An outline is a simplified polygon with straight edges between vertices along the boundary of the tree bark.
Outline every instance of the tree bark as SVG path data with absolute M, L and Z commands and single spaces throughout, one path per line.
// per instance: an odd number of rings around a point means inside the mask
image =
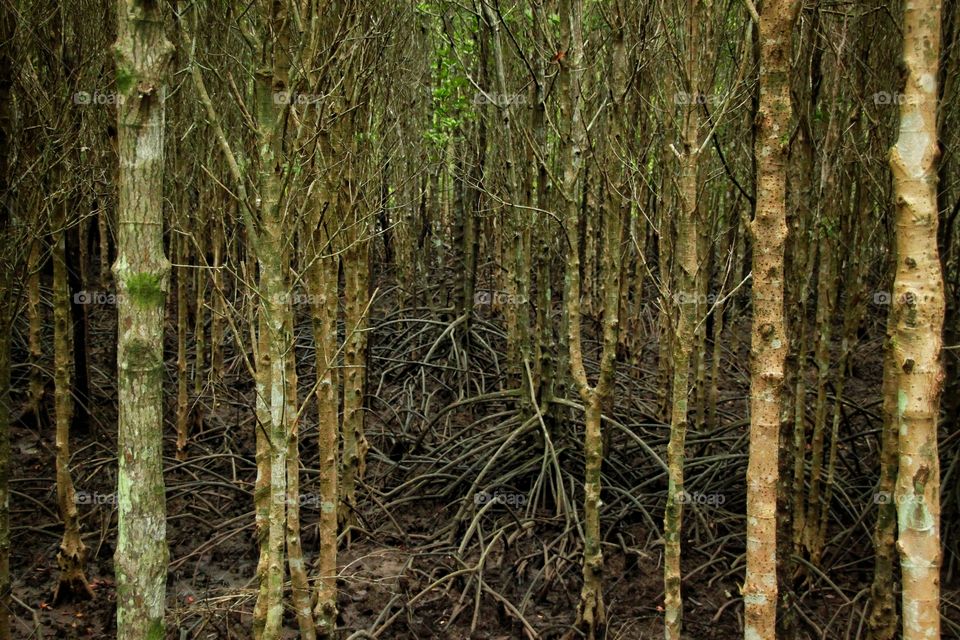
M 776 638 L 777 581 L 776 532 L 779 436 L 784 363 L 788 345 L 784 324 L 784 246 L 786 235 L 786 151 L 790 134 L 791 106 L 789 77 L 792 28 L 800 7 L 799 0 L 775 0 L 764 3 L 759 24 L 760 60 L 760 95 L 756 124 L 755 156 L 757 192 L 752 230 L 753 317 L 751 347 L 750 438 L 747 476 L 747 527 L 746 576 L 742 591 L 745 605 L 744 640 Z
M 941 3 L 935 0 L 920 0 L 904 4 L 903 55 L 906 71 L 906 83 L 900 106 L 900 132 L 890 155 L 895 201 L 895 246 L 896 264 L 891 311 L 893 324 L 891 372 L 895 371 L 896 417 L 899 436 L 899 465 L 895 493 L 902 580 L 903 640 L 935 639 L 940 637 L 939 589 L 940 549 L 940 486 L 937 431 L 943 372 L 940 360 L 945 306 L 944 287 L 938 251 L 937 164 L 939 155 L 937 136 L 938 67 L 941 31 Z
M 167 67 L 173 48 L 164 36 L 164 5 L 142 0 L 118 0 L 118 39 L 115 46 L 117 88 L 123 98 L 118 108 L 118 130 L 120 162 L 117 255 L 113 270 L 118 290 L 118 389 L 119 407 L 118 536 L 115 560 L 117 587 L 117 635 L 124 640 L 164 638 L 164 606 L 168 556 L 163 471 L 163 328 L 170 267 L 163 248 L 163 196 L 165 85 Z
M 56 484 L 59 510 L 64 527 L 64 531 L 57 558 L 60 574 L 53 600 L 57 602 L 74 598 L 87 599 L 93 596 L 85 576 L 87 549 L 81 539 L 76 495 L 69 467 L 71 458 L 69 441 L 74 412 L 74 400 L 72 382 L 73 360 L 70 288 L 68 283 L 66 239 L 66 202 L 55 205 L 59 210 L 55 220 L 53 270 L 54 360 L 56 445 Z
M 320 543 L 314 616 L 319 637 L 331 636 L 335 628 L 337 613 L 337 588 L 338 476 L 339 472 L 338 453 L 340 426 L 338 399 L 339 395 L 338 348 L 337 332 L 339 256 L 333 252 L 328 231 L 330 222 L 321 215 L 313 231 L 315 252 L 311 275 L 311 288 L 315 303 L 313 307 L 313 330 L 316 353 L 316 370 L 318 378 L 316 393 L 318 423 L 319 472 L 319 535 Z
M 566 154 L 562 188 L 565 201 L 564 231 L 568 255 L 564 283 L 564 299 L 567 316 L 567 334 L 571 375 L 584 404 L 585 416 L 584 450 L 585 458 L 584 481 L 584 526 L 583 582 L 575 627 L 591 640 L 603 637 L 606 629 L 606 613 L 602 593 L 603 560 L 600 529 L 601 473 L 603 459 L 602 412 L 612 388 L 619 319 L 619 285 L 621 272 L 619 211 L 604 216 L 604 242 L 602 263 L 604 302 L 602 349 L 596 386 L 590 385 L 584 365 L 581 331 L 581 299 L 579 217 L 581 201 L 577 196 L 581 188 L 583 156 L 586 145 L 586 129 L 582 117 L 582 80 L 584 65 L 582 26 L 583 22 L 583 0 L 565 0 L 561 4 L 560 17 L 566 53 L 561 69 L 564 120 L 567 124 L 563 143 Z

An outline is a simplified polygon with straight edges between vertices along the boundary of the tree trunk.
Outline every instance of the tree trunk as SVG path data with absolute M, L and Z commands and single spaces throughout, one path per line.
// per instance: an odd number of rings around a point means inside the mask
M 787 341 L 784 324 L 784 246 L 786 234 L 786 154 L 791 116 L 789 73 L 792 28 L 800 7 L 799 0 L 774 0 L 763 4 L 759 27 L 760 57 L 760 98 L 756 122 L 755 156 L 757 192 L 752 230 L 753 318 L 751 349 L 750 437 L 747 477 L 747 525 L 746 578 L 742 589 L 745 609 L 744 640 L 776 638 L 777 582 L 776 531 L 779 437 L 782 389 Z
M 186 460 L 186 450 L 189 427 L 188 423 L 189 401 L 187 382 L 187 295 L 188 269 L 184 266 L 187 262 L 186 239 L 185 235 L 178 235 L 173 242 L 175 248 L 175 260 L 180 266 L 176 269 L 177 323 L 177 400 L 176 423 L 177 434 L 176 447 L 176 456 L 179 461 Z
M 10 640 L 11 587 L 10 562 L 10 504 L 9 481 L 11 456 L 10 435 L 11 345 L 13 305 L 3 305 L 0 315 L 0 640 Z M 0 286 L 5 294 L 11 295 L 12 274 L 3 271 Z
M 896 211 L 895 216 L 896 265 L 891 310 L 893 325 L 893 365 L 890 370 L 895 372 L 897 426 L 899 435 L 899 465 L 895 494 L 902 579 L 903 640 L 935 639 L 940 637 L 939 587 L 940 549 L 940 485 L 937 434 L 940 395 L 943 373 L 940 360 L 945 303 L 937 240 L 938 217 L 937 200 L 937 75 L 940 49 L 941 3 L 934 0 L 920 0 L 904 5 L 903 54 L 907 79 L 900 107 L 900 132 L 890 155 Z
M 699 2 L 688 4 L 686 19 L 686 56 L 684 74 L 692 98 L 685 107 L 683 122 L 683 149 L 679 182 L 679 202 L 674 249 L 676 258 L 671 301 L 664 306 L 672 306 L 675 325 L 672 360 L 673 376 L 670 416 L 670 437 L 667 449 L 667 462 L 669 470 L 667 499 L 664 517 L 664 582 L 665 594 L 664 609 L 665 637 L 669 640 L 680 640 L 682 627 L 681 561 L 681 528 L 684 499 L 684 450 L 688 416 L 689 380 L 699 306 L 698 274 L 699 264 L 697 226 L 698 168 L 699 160 L 699 103 L 700 87 L 698 62 L 701 55 L 700 24 L 703 14 L 699 10 Z
M 523 392 L 519 395 L 521 406 L 526 406 L 531 395 L 524 372 L 525 364 L 531 362 L 529 299 L 530 283 L 530 212 L 518 206 L 521 202 L 519 179 L 516 163 L 513 129 L 513 96 L 508 90 L 501 34 L 500 16 L 487 0 L 483 0 L 482 5 L 484 16 L 490 28 L 496 90 L 492 95 L 493 109 L 499 116 L 499 129 L 503 136 L 503 149 L 507 184 L 503 197 L 507 202 L 503 228 L 505 232 L 504 244 L 508 296 L 506 300 L 508 371 L 509 383 L 512 388 L 523 387 Z
M 119 401 L 118 476 L 118 539 L 114 558 L 117 583 L 117 636 L 126 640 L 163 638 L 167 562 L 165 498 L 163 476 L 163 342 L 164 314 L 170 267 L 163 248 L 164 111 L 166 71 L 173 48 L 164 36 L 164 5 L 140 0 L 118 0 L 118 37 L 116 46 L 117 88 L 124 98 L 118 107 L 119 187 L 117 258 L 113 270 L 118 292 L 118 397 Z
M 368 446 L 364 431 L 365 418 L 364 403 L 366 386 L 367 332 L 369 305 L 369 242 L 365 212 L 358 211 L 358 203 L 349 195 L 355 186 L 350 178 L 344 185 L 352 211 L 341 210 L 344 221 L 349 214 L 353 220 L 348 225 L 347 237 L 349 245 L 343 255 L 345 339 L 343 385 L 343 466 L 340 490 L 341 504 L 340 525 L 344 526 L 356 523 L 356 488 L 365 471 L 365 460 Z M 352 178 L 352 168 L 347 170 Z
M 874 496 L 874 502 L 877 506 L 877 516 L 873 536 L 874 558 L 874 573 L 871 588 L 870 614 L 868 620 L 868 639 L 873 640 L 891 640 L 896 636 L 897 624 L 896 596 L 894 574 L 895 563 L 896 507 L 892 499 L 896 485 L 898 462 L 898 441 L 896 403 L 896 372 L 892 349 L 894 327 L 891 315 L 888 319 L 887 336 L 884 347 L 884 368 L 882 392 L 882 423 L 880 433 L 880 475 L 877 492 Z
M 40 256 L 43 243 L 39 235 L 31 240 L 27 267 L 28 271 L 27 280 L 27 312 L 29 324 L 29 335 L 28 340 L 31 366 L 28 399 L 28 411 L 35 419 L 39 429 L 40 426 L 40 413 L 45 389 L 42 362 L 43 353 L 42 338 L 42 324 L 43 316 L 40 295 Z
M 54 395 L 56 434 L 56 482 L 59 511 L 64 525 L 64 531 L 57 558 L 60 571 L 58 583 L 54 593 L 54 603 L 75 598 L 87 599 L 93 596 L 85 576 L 87 549 L 80 536 L 77 501 L 70 471 L 70 452 L 69 439 L 74 410 L 72 382 L 73 355 L 70 289 L 68 284 L 66 240 L 66 203 L 55 205 L 60 211 L 53 225 L 55 229 L 53 265 L 54 349 L 54 372 L 55 390 Z
M 338 338 L 337 333 L 339 256 L 333 252 L 328 231 L 330 222 L 321 217 L 314 227 L 315 261 L 310 272 L 314 303 L 313 310 L 313 330 L 316 353 L 316 373 L 318 380 L 316 391 L 318 424 L 319 466 L 319 502 L 320 506 L 318 575 L 316 592 L 317 598 L 314 610 L 318 634 L 322 637 L 331 637 L 335 628 L 337 613 L 337 586 L 338 476 L 339 472 L 338 453 L 340 427 L 339 410 Z
M 595 386 L 590 386 L 585 369 L 581 333 L 581 300 L 579 216 L 581 202 L 577 195 L 581 187 L 583 155 L 586 145 L 586 129 L 582 117 L 582 81 L 584 65 L 582 26 L 583 22 L 583 0 L 565 0 L 561 3 L 560 18 L 567 55 L 561 66 L 563 119 L 567 126 L 563 143 L 566 154 L 562 188 L 565 201 L 564 229 L 568 257 L 564 282 L 564 299 L 567 316 L 567 334 L 571 374 L 584 404 L 585 413 L 584 458 L 584 538 L 583 581 L 575 628 L 592 640 L 603 637 L 606 629 L 606 613 L 602 595 L 603 560 L 600 531 L 601 473 L 603 459 L 602 412 L 612 388 L 619 322 L 620 236 L 619 210 L 604 217 L 604 242 L 602 263 L 604 300 L 603 343 L 599 366 L 599 378 Z

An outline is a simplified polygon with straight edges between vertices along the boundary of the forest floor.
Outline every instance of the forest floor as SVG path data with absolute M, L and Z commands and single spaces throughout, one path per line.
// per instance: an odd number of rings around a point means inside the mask
M 395 640 L 559 638 L 574 619 L 580 583 L 578 519 L 581 427 L 555 427 L 552 455 L 536 431 L 525 430 L 509 396 L 502 395 L 495 348 L 478 349 L 469 376 L 449 373 L 455 350 L 443 345 L 443 322 L 384 314 L 375 320 L 371 338 L 367 432 L 371 446 L 356 527 L 340 544 L 339 608 L 343 639 L 361 628 Z M 230 341 L 223 379 L 205 381 L 193 402 L 189 459 L 179 463 L 174 456 L 176 345 L 168 343 L 166 470 L 170 569 L 168 583 L 168 638 L 248 638 L 256 593 L 252 487 L 255 476 L 253 390 L 240 359 L 230 355 Z M 16 638 L 100 638 L 113 636 L 115 596 L 112 568 L 116 523 L 114 502 L 116 413 L 110 308 L 90 307 L 91 378 L 90 422 L 72 434 L 73 473 L 89 560 L 87 577 L 97 597 L 90 601 L 52 603 L 60 535 L 54 479 L 54 433 L 48 417 L 19 421 L 12 434 L 12 567 Z M 660 530 L 666 481 L 653 452 L 663 456 L 668 430 L 655 420 L 654 341 L 634 370 L 621 365 L 607 444 L 603 522 L 608 639 L 662 638 L 662 571 Z M 738 590 L 743 575 L 744 477 L 746 465 L 747 323 L 741 324 L 739 344 L 728 345 L 721 374 L 719 425 L 709 432 L 691 432 L 688 444 L 688 487 L 709 498 L 686 509 L 684 560 L 685 629 L 691 638 L 739 639 L 742 633 L 742 606 Z M 874 515 L 865 478 L 874 478 L 880 351 L 877 339 L 859 343 L 846 393 L 852 399 L 846 411 L 830 533 L 822 571 L 812 569 L 796 583 L 799 638 L 864 638 L 864 609 L 873 565 L 870 538 Z M 317 551 L 316 420 L 307 411 L 301 423 L 302 535 L 308 562 Z M 960 585 L 954 577 L 955 552 L 944 558 L 944 638 L 960 637 Z M 471 344 L 498 345 L 499 330 L 481 313 Z M 313 362 L 307 321 L 298 328 L 298 363 Z M 476 496 L 487 491 L 517 498 L 481 508 Z M 313 372 L 307 366 L 297 374 L 307 390 Z M 573 405 L 560 408 L 573 424 L 579 414 Z M 288 638 L 298 637 L 290 614 Z

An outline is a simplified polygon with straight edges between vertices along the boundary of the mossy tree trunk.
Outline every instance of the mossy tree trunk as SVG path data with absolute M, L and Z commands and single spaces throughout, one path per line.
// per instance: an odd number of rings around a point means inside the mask
M 118 536 L 115 557 L 117 588 L 117 636 L 125 640 L 164 638 L 164 607 L 168 556 L 163 471 L 163 337 L 165 305 L 170 269 L 163 247 L 163 206 L 165 78 L 173 46 L 165 38 L 164 5 L 141 0 L 119 0 L 117 6 L 116 83 L 122 99 L 118 109 L 119 193 L 116 261 L 112 267 L 118 290 L 118 397 L 119 401 L 118 450 Z

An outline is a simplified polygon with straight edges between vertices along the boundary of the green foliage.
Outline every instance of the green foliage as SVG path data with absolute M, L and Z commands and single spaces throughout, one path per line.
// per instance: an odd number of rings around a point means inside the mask
M 462 124 L 477 117 L 473 110 L 473 101 L 469 96 L 472 88 L 461 68 L 452 48 L 448 45 L 439 48 L 437 52 L 438 59 L 434 69 L 432 81 L 433 87 L 431 93 L 431 120 L 430 127 L 425 133 L 425 138 L 436 146 L 442 148 L 446 146 L 451 138 L 459 134 Z M 469 56 L 473 54 L 476 42 L 471 38 L 464 35 L 455 33 L 455 42 L 460 56 Z

